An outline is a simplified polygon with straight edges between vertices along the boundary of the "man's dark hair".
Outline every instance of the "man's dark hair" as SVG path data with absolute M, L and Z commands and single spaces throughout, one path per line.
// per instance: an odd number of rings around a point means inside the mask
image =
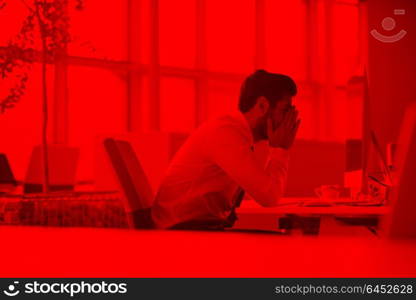
M 297 87 L 293 79 L 285 75 L 268 72 L 264 70 L 258 70 L 246 78 L 241 88 L 239 102 L 239 110 L 244 113 L 250 110 L 256 103 L 257 97 L 264 96 L 269 102 L 272 108 L 275 106 L 277 102 L 287 95 L 295 96 L 297 92 Z

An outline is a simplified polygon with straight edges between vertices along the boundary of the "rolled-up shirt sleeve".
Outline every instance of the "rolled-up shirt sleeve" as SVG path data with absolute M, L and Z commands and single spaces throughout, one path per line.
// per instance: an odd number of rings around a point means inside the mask
M 205 146 L 206 154 L 221 168 L 257 202 L 261 205 L 267 207 L 276 206 L 283 195 L 286 183 L 289 156 L 288 151 L 281 148 L 270 148 L 269 155 L 265 168 L 260 165 L 256 159 L 254 154 L 251 150 L 251 142 L 247 135 L 232 126 L 224 126 L 206 141 Z

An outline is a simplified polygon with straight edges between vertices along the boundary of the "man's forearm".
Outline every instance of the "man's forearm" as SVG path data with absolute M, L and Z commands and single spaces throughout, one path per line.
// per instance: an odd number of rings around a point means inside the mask
M 264 191 L 263 195 L 258 201 L 261 205 L 269 207 L 276 206 L 284 193 L 287 179 L 287 174 L 289 157 L 289 153 L 287 150 L 280 148 L 270 148 L 270 151 L 265 170 L 270 177 L 270 181 L 265 184 Z

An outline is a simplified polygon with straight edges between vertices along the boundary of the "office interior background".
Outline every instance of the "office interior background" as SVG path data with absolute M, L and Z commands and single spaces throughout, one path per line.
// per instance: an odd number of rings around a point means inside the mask
M 77 188 L 96 191 L 119 189 L 101 144 L 105 137 L 117 137 L 131 142 L 155 192 L 174 154 L 192 132 L 205 121 L 236 109 L 241 84 L 245 77 L 258 68 L 291 76 L 298 85 L 298 94 L 294 99 L 302 120 L 297 140 L 292 148 L 286 197 L 316 197 L 315 188 L 324 185 L 345 185 L 345 171 L 352 166 L 381 168 L 379 154 L 369 151 L 361 157 L 347 157 L 347 141 L 361 141 L 364 146 L 370 143 L 369 130 L 375 133 L 383 156 L 387 155 L 388 145 L 397 141 L 407 105 L 416 99 L 415 80 L 416 21 L 414 17 L 415 2 L 410 0 L 160 0 L 104 0 L 63 1 L 70 39 L 53 59 L 42 56 L 42 42 L 38 32 L 34 30 L 33 43 L 20 48 L 19 33 L 34 1 L 24 0 L 0 0 L 0 65 L 7 76 L 0 77 L 0 102 L 11 95 L 24 74 L 28 75 L 26 88 L 17 102 L 10 106 L 1 106 L 0 123 L 0 152 L 7 155 L 15 177 L 20 181 L 25 180 L 33 147 L 42 144 L 43 114 L 43 82 L 48 84 L 48 144 L 80 148 L 76 178 Z M 202 236 L 183 233 L 159 233 L 159 238 L 139 231 L 140 238 L 121 231 L 69 231 L 63 235 L 56 231 L 36 231 L 32 236 L 29 227 L 2 229 L 2 233 L 16 247 L 4 250 L 7 257 L 19 256 L 18 265 L 6 264 L 9 276 L 24 270 L 28 276 L 65 274 L 102 275 L 190 276 L 230 275 L 275 276 L 382 275 L 414 275 L 414 248 L 370 240 L 286 240 L 284 246 L 263 236 L 223 236 L 207 235 L 207 241 Z M 27 242 L 34 243 L 43 238 L 35 252 L 38 257 L 58 259 L 66 255 L 67 260 L 44 265 L 21 254 Z M 397 43 L 384 43 L 369 34 L 374 29 L 387 36 L 406 30 L 407 34 Z M 218 242 L 228 247 L 245 244 L 230 262 L 215 248 Z M 163 256 L 160 249 L 134 247 L 141 239 L 159 246 L 176 245 L 172 253 Z M 7 73 L 7 58 L 10 53 L 22 72 Z M 156 268 L 152 260 L 144 262 L 137 257 L 137 248 L 145 255 L 160 255 Z M 282 264 L 275 260 L 277 250 L 297 257 Z M 212 253 L 204 263 L 196 259 L 200 253 Z M 383 258 L 401 251 L 399 262 Z M 87 247 L 81 250 L 70 241 L 81 240 Z M 47 61 L 45 79 L 42 70 L 42 61 Z M 186 264 L 176 257 L 198 261 Z M 339 246 L 337 251 L 332 251 L 335 241 Z M 406 13 L 395 15 L 395 9 Z M 302 252 L 304 248 L 310 249 L 307 255 Z M 254 257 L 247 260 L 249 250 Z M 106 255 L 117 256 L 112 261 Z M 62 247 L 57 251 L 55 241 Z M 28 237 L 24 243 L 20 235 Z M 187 249 L 198 249 L 190 254 Z
M 324 165 L 340 158 L 341 145 L 349 138 L 362 138 L 363 93 L 359 86 L 365 72 L 366 61 L 367 3 L 353 0 L 295 0 L 291 1 L 259 0 L 220 1 L 188 0 L 174 1 L 126 0 L 109 2 L 86 0 L 81 11 L 76 10 L 69 0 L 68 7 L 70 42 L 61 57 L 48 64 L 47 77 L 49 100 L 49 142 L 80 147 L 81 153 L 77 176 L 78 180 L 95 180 L 101 164 L 96 158 L 99 137 L 124 134 L 142 135 L 139 153 L 143 151 L 144 161 L 152 160 L 153 167 L 147 166 L 150 173 L 157 171 L 152 182 L 155 188 L 172 154 L 163 152 L 176 150 L 186 136 L 204 121 L 226 112 L 236 109 L 240 86 L 245 76 L 257 69 L 286 74 L 294 78 L 300 89 L 295 101 L 303 119 L 298 138 L 316 143 L 305 142 L 310 151 L 319 151 L 320 147 L 327 147 L 329 156 Z M 14 108 L 5 110 L 1 115 L 2 152 L 7 153 L 17 177 L 23 180 L 33 146 L 41 143 L 42 123 L 42 104 L 41 65 L 39 60 L 31 65 L 26 91 Z M 0 43 L 4 46 L 18 34 L 28 10 L 23 1 L 9 1 L 0 12 L 2 30 Z M 173 140 L 172 149 L 165 143 L 165 150 L 151 143 L 156 140 L 169 140 L 169 135 Z M 8 93 L 14 77 L 1 81 L 3 98 Z M 342 174 L 342 158 L 338 167 L 337 181 Z
M 362 139 L 366 128 L 374 129 L 384 152 L 388 143 L 395 143 L 406 104 L 413 98 L 411 71 L 415 63 L 410 54 L 416 45 L 411 34 L 415 26 L 410 18 L 399 14 L 391 31 L 406 28 L 408 35 L 398 43 L 384 44 L 367 34 L 372 28 L 388 34 L 381 21 L 392 15 L 395 7 L 407 7 L 410 14 L 414 5 L 410 2 L 338 0 L 249 0 L 229 1 L 185 0 L 177 1 L 125 0 L 109 3 L 96 0 L 81 1 L 82 9 L 76 9 L 78 1 L 67 1 L 68 32 L 70 41 L 55 59 L 47 63 L 47 77 L 49 113 L 48 143 L 80 147 L 81 153 L 76 180 L 94 182 L 99 189 L 115 187 L 100 151 L 102 138 L 110 136 L 122 136 L 132 141 L 155 190 L 171 158 L 189 134 L 204 121 L 237 108 L 239 90 L 244 77 L 259 68 L 292 76 L 300 88 L 294 103 L 299 109 L 302 123 L 293 152 L 287 192 L 289 196 L 314 195 L 313 188 L 321 184 L 343 184 L 345 167 L 345 141 L 352 139 Z M 7 154 L 16 178 L 23 181 L 33 147 L 42 143 L 42 98 L 41 45 L 39 33 L 34 30 L 34 46 L 16 52 L 17 62 L 28 51 L 35 53 L 27 71 L 27 86 L 18 102 L 8 109 L 3 109 L 0 117 L 2 152 Z M 2 51 L 15 40 L 30 9 L 27 1 L 7 1 L 0 13 Z M 2 99 L 7 99 L 19 78 L 13 74 L 0 81 Z M 369 96 L 366 101 L 366 85 Z

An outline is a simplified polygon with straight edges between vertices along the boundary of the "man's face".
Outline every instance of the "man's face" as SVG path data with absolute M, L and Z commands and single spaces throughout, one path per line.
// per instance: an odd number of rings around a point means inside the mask
M 285 115 L 292 107 L 292 96 L 285 96 L 285 97 L 276 103 L 275 107 L 270 108 L 269 111 L 269 116 L 271 117 L 274 129 L 276 129 L 281 123 L 282 122 Z
M 274 107 L 270 107 L 268 111 L 264 116 L 259 119 L 257 127 L 257 132 L 260 139 L 266 140 L 268 139 L 267 130 L 267 122 L 269 118 L 271 118 L 274 129 L 278 127 L 281 123 L 285 114 L 289 111 L 292 106 L 292 96 L 288 95 L 278 101 Z

